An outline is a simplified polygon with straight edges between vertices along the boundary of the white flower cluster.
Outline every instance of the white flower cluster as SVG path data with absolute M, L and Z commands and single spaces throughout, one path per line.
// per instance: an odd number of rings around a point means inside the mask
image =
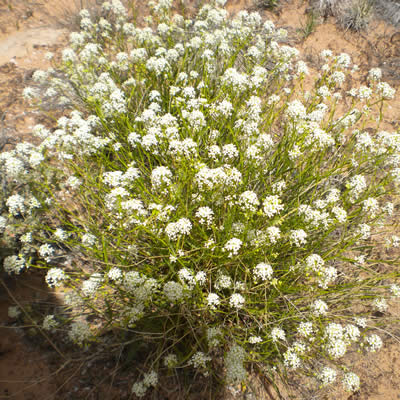
M 278 214 L 284 209 L 284 205 L 282 204 L 280 199 L 279 196 L 275 195 L 271 195 L 271 196 L 266 197 L 263 202 L 263 210 L 267 217 L 270 218 L 277 214 Z
M 13 256 L 8 256 L 4 258 L 3 265 L 5 271 L 9 274 L 19 274 L 26 266 L 26 261 L 23 257 L 12 255 Z
M 349 372 L 344 375 L 342 382 L 343 386 L 346 391 L 353 392 L 357 391 L 360 387 L 360 381 L 359 377 L 355 374 L 351 372 Z
M 131 392 L 136 396 L 140 398 L 144 396 L 149 388 L 157 386 L 158 380 L 158 375 L 155 371 L 151 371 L 149 372 L 144 374 L 143 376 L 143 380 L 141 381 L 136 382 L 132 385 Z
M 90 327 L 90 326 L 87 322 L 83 321 L 76 321 L 71 324 L 70 330 L 68 332 L 68 336 L 70 340 L 76 343 L 81 345 L 92 337 L 92 333 Z
M 179 283 L 178 282 L 170 281 L 165 284 L 163 289 L 164 293 L 168 300 L 174 303 L 182 299 L 184 295 L 184 290 L 183 286 Z
M 238 255 L 240 248 L 241 248 L 243 243 L 242 240 L 241 240 L 237 238 L 232 238 L 226 242 L 223 248 L 224 252 L 228 252 L 228 256 L 231 257 Z
M 189 361 L 189 365 L 193 365 L 194 368 L 202 370 L 203 374 L 203 375 L 207 376 L 208 375 L 208 371 L 206 371 L 207 367 L 207 363 L 209 363 L 212 359 L 211 357 L 200 351 L 197 351 L 192 357 Z
M 239 206 L 246 212 L 252 212 L 254 213 L 259 205 L 259 201 L 256 193 L 252 191 L 246 191 L 242 193 L 241 193 L 239 197 L 238 202 Z
M 328 305 L 323 300 L 317 299 L 312 305 L 312 309 L 313 313 L 315 316 L 319 316 L 326 315 L 328 311 Z
M 199 223 L 208 227 L 206 228 L 210 228 L 213 222 L 214 213 L 210 207 L 204 206 L 205 207 L 200 207 L 197 211 L 195 215 L 199 220 Z
M 375 352 L 381 348 L 383 344 L 382 340 L 379 336 L 375 334 L 370 334 L 372 335 L 367 336 L 365 340 L 366 340 L 367 346 L 368 351 L 373 352 Z
M 257 264 L 253 271 L 255 281 L 259 280 L 264 281 L 271 280 L 273 275 L 273 269 L 271 265 L 266 263 L 260 263 L 258 264 Z
M 347 184 L 348 190 L 349 188 L 349 193 L 351 201 L 353 201 L 357 200 L 360 195 L 367 187 L 366 180 L 364 176 L 360 175 L 356 175 L 352 177 L 351 177 Z
M 335 382 L 337 376 L 337 372 L 333 369 L 329 367 L 325 367 L 318 373 L 317 377 L 320 381 L 322 386 L 326 386 L 331 384 Z
M 42 326 L 44 330 L 49 331 L 54 331 L 59 325 L 59 324 L 55 318 L 55 316 L 53 315 L 46 315 L 46 316 L 43 321 Z
M 215 310 L 216 308 L 220 303 L 220 297 L 215 293 L 209 293 L 207 297 L 207 303 L 209 307 L 211 310 Z
M 245 299 L 242 295 L 238 293 L 233 293 L 230 298 L 229 303 L 232 308 L 239 309 L 243 308 L 243 307 L 245 303 Z
M 64 271 L 60 268 L 52 268 L 50 269 L 49 269 L 46 275 L 46 281 L 49 287 L 57 287 L 61 285 L 67 278 L 67 276 Z
M 94 296 L 100 287 L 104 280 L 102 274 L 98 273 L 93 273 L 88 280 L 84 281 L 82 284 L 82 292 L 84 296 Z
M 282 329 L 278 327 L 274 327 L 271 331 L 271 336 L 273 341 L 275 342 L 279 340 L 285 341 L 286 339 L 286 335 L 283 329 Z
M 177 240 L 180 235 L 189 235 L 191 231 L 192 227 L 192 224 L 189 219 L 185 218 L 181 218 L 176 222 L 170 223 L 166 226 L 165 231 L 165 232 L 170 240 L 175 241 Z

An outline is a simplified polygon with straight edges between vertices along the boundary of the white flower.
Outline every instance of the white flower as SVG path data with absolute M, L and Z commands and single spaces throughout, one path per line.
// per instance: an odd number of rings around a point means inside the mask
M 143 379 L 143 384 L 147 387 L 154 387 L 157 385 L 158 381 L 158 376 L 156 372 L 155 371 L 151 371 L 149 372 L 144 374 Z
M 347 213 L 342 207 L 338 206 L 334 206 L 332 209 L 332 212 L 337 220 L 338 220 L 338 222 L 342 223 L 346 222 L 347 218 Z
M 217 327 L 211 327 L 207 329 L 207 341 L 210 348 L 218 346 L 220 344 L 223 332 L 222 332 L 221 328 Z
M 273 273 L 273 269 L 271 265 L 264 263 L 260 263 L 254 268 L 253 272 L 255 281 L 260 280 L 264 281 L 273 279 L 272 278 Z
M 357 325 L 362 328 L 366 328 L 367 324 L 367 322 L 366 318 L 360 317 L 355 318 L 354 320 L 356 324 Z
M 168 300 L 174 303 L 178 301 L 183 298 L 184 294 L 183 290 L 183 286 L 179 283 L 178 282 L 170 281 L 165 284 L 163 289 L 164 293 Z
M 276 214 L 278 214 L 284 209 L 284 205 L 282 204 L 280 199 L 279 196 L 275 195 L 270 195 L 272 196 L 268 196 L 264 199 L 263 206 L 263 210 L 266 215 L 270 218 Z
M 228 240 L 225 245 L 224 244 L 223 250 L 229 253 L 228 256 L 231 257 L 237 255 L 242 245 L 242 241 L 240 239 L 236 238 L 231 238 L 233 239 Z
M 61 241 L 63 241 L 67 239 L 68 237 L 68 233 L 66 232 L 61 228 L 57 228 L 54 232 L 53 234 L 55 238 Z
M 245 191 L 239 195 L 238 205 L 245 211 L 254 212 L 256 211 L 258 206 L 259 206 L 259 201 L 256 193 L 252 191 Z
M 33 239 L 32 232 L 28 232 L 26 233 L 20 237 L 20 241 L 25 244 L 30 243 L 34 242 L 33 241 Z
M 77 189 L 82 183 L 82 181 L 78 178 L 74 176 L 72 176 L 67 179 L 66 184 L 68 186 L 73 190 Z
M 102 274 L 98 273 L 93 273 L 88 280 L 85 280 L 82 284 L 82 292 L 84 296 L 93 296 L 97 291 L 100 287 L 104 280 Z
M 24 198 L 20 195 L 16 194 L 9 197 L 8 198 L 6 202 L 7 208 L 8 206 L 9 211 L 12 215 L 16 216 L 19 214 L 23 214 L 26 210 L 24 202 Z
M 216 308 L 220 303 L 220 299 L 218 295 L 214 293 L 209 293 L 207 297 L 207 303 L 210 308 L 210 309 L 215 310 Z
M 313 332 L 313 327 L 312 322 L 301 322 L 298 327 L 297 330 L 298 333 L 303 337 L 309 337 Z
M 294 101 L 288 104 L 286 112 L 287 116 L 295 120 L 300 119 L 305 119 L 306 117 L 306 109 L 303 104 L 299 101 L 298 100 L 294 100 Z
M 281 232 L 279 228 L 274 226 L 273 226 L 266 228 L 266 233 L 271 244 L 276 244 L 278 240 L 279 240 L 281 236 Z
M 257 344 L 262 342 L 262 338 L 259 336 L 250 336 L 248 340 L 249 343 L 253 344 Z
M 273 341 L 275 342 L 279 340 L 283 340 L 282 341 L 286 340 L 286 335 L 283 329 L 282 329 L 278 327 L 274 327 L 271 331 L 271 336 Z
M 368 78 L 373 81 L 379 81 L 382 77 L 382 70 L 379 68 L 373 68 L 369 71 L 368 76 Z
M 181 218 L 176 222 L 170 223 L 166 226 L 165 231 L 170 240 L 176 241 L 178 239 L 179 235 L 189 235 L 192 227 L 192 225 L 189 219 L 185 218 Z
M 330 339 L 326 347 L 326 349 L 328 353 L 331 357 L 335 359 L 340 358 L 346 353 L 347 349 L 346 343 L 341 339 Z
M 311 309 L 312 307 L 313 314 L 316 316 L 326 315 L 328 310 L 328 308 L 327 304 L 323 301 L 318 299 L 313 303 Z
M 330 77 L 330 81 L 334 83 L 339 86 L 343 85 L 342 84 L 345 80 L 345 74 L 341 71 L 334 71 Z
M 343 386 L 345 390 L 350 392 L 354 392 L 358 390 L 360 386 L 360 381 L 359 377 L 355 374 L 351 372 L 344 374 L 344 376 L 342 382 Z
M 383 313 L 384 312 L 388 309 L 388 305 L 385 299 L 383 298 L 377 298 L 373 301 L 372 305 L 376 310 Z
M 400 297 L 400 287 L 396 284 L 392 284 L 390 287 L 390 291 L 393 297 Z
M 56 320 L 54 315 L 47 315 L 44 319 L 42 324 L 42 328 L 45 330 L 50 331 L 54 331 L 58 326 L 59 325 L 57 321 Z
M 88 233 L 86 233 L 82 235 L 82 239 L 81 240 L 83 245 L 87 247 L 92 247 L 96 244 L 97 240 L 96 236 L 93 236 L 95 235 Z
M 307 233 L 304 230 L 300 229 L 298 230 L 291 230 L 289 234 L 289 238 L 290 240 L 295 246 L 300 247 L 305 244 L 306 244 Z
M 385 99 L 391 99 L 394 97 L 395 93 L 396 92 L 394 88 L 391 87 L 388 83 L 384 82 L 379 82 L 377 85 L 377 92 Z
M 214 213 L 211 208 L 210 208 L 206 206 L 204 207 L 200 207 L 197 211 L 195 215 L 199 220 L 199 223 L 202 224 L 206 225 L 208 228 L 211 227 L 213 220 Z
M 122 272 L 119 268 L 115 267 L 113 267 L 108 271 L 107 276 L 110 280 L 112 280 L 116 282 L 120 282 L 122 280 L 123 276 Z
M 337 372 L 333 369 L 328 367 L 324 367 L 319 373 L 317 376 L 318 380 L 320 380 L 322 386 L 326 386 L 335 382 L 337 376 Z
M 370 237 L 371 233 L 371 227 L 367 224 L 359 224 L 357 228 L 357 234 L 360 235 L 362 240 L 366 240 Z
M 68 336 L 70 340 L 76 343 L 81 344 L 89 339 L 92 335 L 89 324 L 85 322 L 81 321 L 76 321 L 71 324 L 71 327 L 69 333 L 68 331 Z
M 227 275 L 220 275 L 217 279 L 214 286 L 218 290 L 222 289 L 226 289 L 232 286 L 232 282 L 231 278 Z
M 189 364 L 193 365 L 196 368 L 205 369 L 207 368 L 207 364 L 210 360 L 211 362 L 211 357 L 202 352 L 198 351 L 192 357 L 189 362 Z
M 325 98 L 330 96 L 331 95 L 330 91 L 328 87 L 324 85 L 318 88 L 317 93 L 320 97 Z
M 148 388 L 144 384 L 143 382 L 139 381 L 140 382 L 135 382 L 132 386 L 131 391 L 135 396 L 140 398 L 144 396 L 146 393 Z
M 349 342 L 357 342 L 360 336 L 360 330 L 355 325 L 351 324 L 347 324 L 344 328 L 344 338 Z
M 49 269 L 46 275 L 46 281 L 49 287 L 56 287 L 61 285 L 63 281 L 67 279 L 67 277 L 63 270 L 59 268 L 53 268 Z
M 234 308 L 239 309 L 243 307 L 245 302 L 245 300 L 243 296 L 237 293 L 235 293 L 231 295 L 229 302 L 230 306 Z
M 275 30 L 275 26 L 273 22 L 270 20 L 266 20 L 263 25 L 263 27 L 267 34 L 271 34 Z
M 39 93 L 37 89 L 30 87 L 25 87 L 23 91 L 23 96 L 26 100 L 30 100 L 34 98 L 38 97 Z
M 176 366 L 178 363 L 178 359 L 176 355 L 172 353 L 164 357 L 163 362 L 165 367 L 166 366 L 168 368 L 172 368 Z
M 367 187 L 366 181 L 364 176 L 360 175 L 356 175 L 352 177 L 351 177 L 346 186 L 350 189 L 349 193 L 352 200 L 352 201 L 356 200 L 359 196 Z
M 297 74 L 300 75 L 308 75 L 309 73 L 309 71 L 306 63 L 305 62 L 300 60 L 301 61 L 298 61 L 296 66 L 297 70 Z
M 0 217 L 0 233 L 4 232 L 5 229 L 7 225 L 7 219 L 5 217 L 1 216 Z
M 9 274 L 13 273 L 15 274 L 19 274 L 23 269 L 26 265 L 26 260 L 22 257 L 14 255 L 10 256 L 8 256 L 4 258 L 3 265 L 5 271 Z
M 47 243 L 40 246 L 38 251 L 39 255 L 43 258 L 48 262 L 49 262 L 54 254 L 54 248 L 53 248 L 48 244 Z
M 372 217 L 375 217 L 378 213 L 380 210 L 379 204 L 377 200 L 374 198 L 370 197 L 362 202 L 363 206 L 363 211 L 368 214 Z
M 312 254 L 305 259 L 305 263 L 306 271 L 310 271 L 319 272 L 323 267 L 325 263 L 322 257 L 317 254 Z
M 359 87 L 358 93 L 358 97 L 361 99 L 359 100 L 368 99 L 371 97 L 372 93 L 372 89 L 363 85 Z
M 248 75 L 239 73 L 236 69 L 232 68 L 228 68 L 225 72 L 221 79 L 223 83 L 227 85 L 232 86 L 232 88 L 238 92 L 241 92 L 248 88 L 249 82 Z
M 338 66 L 345 68 L 347 68 L 350 66 L 351 62 L 351 57 L 346 53 L 341 53 L 341 54 L 335 57 L 336 62 Z
M 284 360 L 284 365 L 289 369 L 294 370 L 301 366 L 301 361 L 295 349 L 290 348 L 283 354 Z
M 216 116 L 220 115 L 226 118 L 230 116 L 232 113 L 233 107 L 232 103 L 226 100 L 222 100 L 222 101 L 216 104 L 215 107 L 215 112 Z M 227 148 L 227 153 L 229 154 L 225 155 L 229 158 L 233 158 L 237 156 L 238 152 L 235 145 L 231 145 L 234 153 L 231 155 L 228 153 L 232 152 L 228 149 Z M 230 145 L 225 145 L 228 146 Z
M 171 184 L 172 174 L 172 173 L 168 168 L 163 166 L 160 166 L 153 169 L 151 174 L 151 178 L 152 186 L 157 189 L 163 185 L 167 186 Z
M 379 336 L 375 334 L 370 334 L 372 335 L 367 336 L 365 340 L 366 340 L 368 347 L 367 346 L 369 352 L 375 352 L 381 348 L 383 344 L 382 340 Z
M 278 195 L 282 194 L 283 191 L 286 187 L 287 186 L 285 181 L 281 180 L 280 181 L 273 183 L 271 187 L 274 194 L 278 194 Z

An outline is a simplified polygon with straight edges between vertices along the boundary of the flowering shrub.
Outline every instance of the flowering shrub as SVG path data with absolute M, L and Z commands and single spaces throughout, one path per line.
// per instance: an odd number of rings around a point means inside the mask
M 34 101 L 53 99 L 71 109 L 69 115 L 58 118 L 56 130 L 38 124 L 32 132 L 42 140 L 39 145 L 22 143 L 0 156 L 1 169 L 7 180 L 7 196 L 3 199 L 0 226 L 6 240 L 16 239 L 22 246 L 19 254 L 5 258 L 5 271 L 17 274 L 28 267 L 47 268 L 46 281 L 50 287 L 65 287 L 70 319 L 52 314 L 44 319 L 42 327 L 50 332 L 68 328 L 68 339 L 82 346 L 91 342 L 102 332 L 113 329 L 116 342 L 132 335 L 151 345 L 142 379 L 133 384 L 132 390 L 138 398 L 157 385 L 159 371 L 187 367 L 232 383 L 245 382 L 249 366 L 256 366 L 270 378 L 292 370 L 315 377 L 323 387 L 340 378 L 346 391 L 358 390 L 360 379 L 346 368 L 345 353 L 359 349 L 375 352 L 382 346 L 379 328 L 393 296 L 399 296 L 398 273 L 389 267 L 394 263 L 371 259 L 374 238 L 381 242 L 386 219 L 391 217 L 395 206 L 386 197 L 395 193 L 400 179 L 400 135 L 381 130 L 385 100 L 394 96 L 394 90 L 381 80 L 380 69 L 370 71 L 368 85 L 346 91 L 341 89 L 353 67 L 349 55 L 323 51 L 321 72 L 309 90 L 305 90 L 306 63 L 297 60 L 299 51 L 281 43 L 286 31 L 276 29 L 271 21 L 262 22 L 260 14 L 243 11 L 230 20 L 220 1 L 203 7 L 193 21 L 171 13 L 169 0 L 153 4 L 153 17 L 143 29 L 132 25 L 118 0 L 103 4 L 103 17 L 95 21 L 83 10 L 80 33 L 72 33 L 70 47 L 63 50 L 61 66 L 34 74 L 35 87 L 25 89 L 24 95 Z M 398 236 L 389 237 L 390 244 L 399 246 Z

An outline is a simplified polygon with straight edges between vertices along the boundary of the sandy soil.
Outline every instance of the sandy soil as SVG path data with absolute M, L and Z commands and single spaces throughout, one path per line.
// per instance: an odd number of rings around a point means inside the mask
M 29 272 L 24 279 L 13 280 L 0 274 L 0 397 L 18 400 L 93 399 L 108 400 L 129 398 L 128 390 L 132 382 L 128 373 L 117 374 L 117 361 L 92 358 L 65 345 L 52 346 L 35 327 L 35 320 L 24 318 L 24 327 L 17 327 L 7 314 L 8 306 L 17 302 L 25 306 L 34 303 L 45 309 L 57 301 L 42 283 L 42 278 Z M 48 51 L 56 51 L 66 42 L 65 35 L 68 27 L 74 24 L 73 2 L 68 2 L 69 10 L 65 11 L 65 0 L 49 0 L 41 3 L 27 0 L 0 0 L 0 134 L 7 136 L 12 147 L 12 142 L 28 138 L 31 127 L 45 118 L 29 108 L 22 100 L 22 89 L 29 84 L 32 74 L 36 69 L 48 67 L 43 55 Z M 340 30 L 332 18 L 320 23 L 307 38 L 303 39 L 301 31 L 305 24 L 307 4 L 298 0 L 284 2 L 278 13 L 261 11 L 264 17 L 273 20 L 276 25 L 289 30 L 289 43 L 300 49 L 312 68 L 322 49 L 329 48 L 335 53 L 348 52 L 360 67 L 360 72 L 354 79 L 363 80 L 371 67 L 380 66 L 384 73 L 384 79 L 398 88 L 400 80 L 400 32 L 378 21 L 373 21 L 368 33 L 356 34 Z M 347 400 L 391 400 L 400 399 L 400 347 L 396 339 L 386 341 L 384 349 L 377 354 L 360 359 L 351 355 L 354 368 L 363 378 L 361 391 L 351 396 L 343 394 L 312 398 Z M 386 113 L 385 128 L 392 130 L 399 128 L 400 92 L 391 103 Z M 226 6 L 232 15 L 243 9 L 255 10 L 252 0 L 230 0 Z M 259 385 L 258 393 L 233 395 L 227 392 L 224 399 L 272 399 Z M 393 317 L 399 317 L 399 307 L 393 307 Z M 114 378 L 106 382 L 103 377 L 108 378 L 115 373 Z M 10 293 L 1 285 L 3 281 Z M 169 398 L 178 398 L 172 394 Z

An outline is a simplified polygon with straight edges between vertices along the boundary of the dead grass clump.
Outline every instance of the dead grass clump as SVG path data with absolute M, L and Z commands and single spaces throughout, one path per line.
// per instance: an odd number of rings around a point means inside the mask
M 369 23 L 372 18 L 373 14 L 373 0 L 353 0 L 347 5 L 343 5 L 339 7 L 339 13 L 337 17 L 339 23 L 345 30 L 349 29 L 358 32 L 364 30 L 368 27 Z
M 322 17 L 326 18 L 330 16 L 334 16 L 341 27 L 347 30 L 349 29 L 358 32 L 366 29 L 374 14 L 374 0 L 312 0 L 312 6 Z
M 400 25 L 400 0 L 376 0 L 375 7 L 379 15 L 386 21 L 391 23 L 396 26 Z

